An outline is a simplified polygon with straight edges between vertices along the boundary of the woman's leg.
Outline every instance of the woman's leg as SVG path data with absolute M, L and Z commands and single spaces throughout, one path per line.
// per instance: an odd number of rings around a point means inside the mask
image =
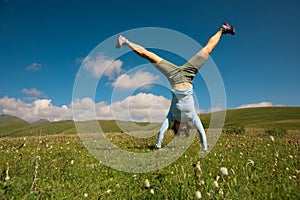
M 194 56 L 183 66 L 186 67 L 190 67 L 195 68 L 198 70 L 204 65 L 207 60 L 209 55 L 213 50 L 219 42 L 223 32 L 221 28 L 216 34 L 211 37 L 206 45 Z
M 134 43 L 130 41 L 122 35 L 119 35 L 117 39 L 116 46 L 116 48 L 119 48 L 126 45 L 130 47 L 135 53 L 143 58 L 144 58 L 150 61 L 152 64 L 157 65 L 162 59 L 162 58 L 152 52 L 151 52 L 147 50 L 143 47 L 140 45 Z
M 147 50 L 143 47 L 132 42 L 128 41 L 126 42 L 127 46 L 129 46 L 135 53 L 143 58 L 144 58 L 150 61 L 153 65 L 157 65 L 162 59 L 162 58 L 152 52 L 151 52 Z
M 236 32 L 235 31 L 234 27 L 229 24 L 226 22 L 224 22 L 220 28 L 217 33 L 216 33 L 212 36 L 204 47 L 204 48 L 200 50 L 197 54 L 207 59 L 209 54 L 212 52 L 219 42 L 221 38 L 222 34 L 228 34 L 235 35 Z
M 196 54 L 198 55 L 206 59 L 207 59 L 210 53 L 212 52 L 219 42 L 223 33 L 222 29 L 220 28 L 218 32 L 213 35 L 208 41 L 207 44 Z

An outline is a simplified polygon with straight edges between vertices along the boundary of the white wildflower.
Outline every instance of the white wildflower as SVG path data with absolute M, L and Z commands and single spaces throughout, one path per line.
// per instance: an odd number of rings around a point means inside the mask
M 154 194 L 154 189 L 151 189 L 150 192 L 152 194 Z
M 88 194 L 86 193 L 84 193 L 84 197 L 87 198 L 88 196 Z
M 144 183 L 145 185 L 145 187 L 149 188 L 150 186 L 149 180 L 147 178 Z
M 272 136 L 270 136 L 270 139 L 273 143 L 274 141 L 274 137 Z
M 195 194 L 197 199 L 201 199 L 201 195 L 200 191 L 196 191 L 196 193 Z
M 228 176 L 228 169 L 225 167 L 221 167 L 220 170 L 223 176 Z
M 105 192 L 108 194 L 112 191 L 109 189 Z
M 224 195 L 224 193 L 222 189 L 220 189 L 219 192 L 220 195 Z
M 200 185 L 204 185 L 205 183 L 203 179 L 201 180 L 200 181 Z
M 218 182 L 215 180 L 213 183 L 213 184 L 215 188 L 219 187 Z
M 72 166 L 74 164 L 74 160 L 71 160 L 70 164 L 71 163 Z

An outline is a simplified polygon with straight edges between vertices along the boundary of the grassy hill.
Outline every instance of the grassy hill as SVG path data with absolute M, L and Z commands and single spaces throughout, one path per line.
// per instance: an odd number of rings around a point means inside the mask
M 226 127 L 235 126 L 242 126 L 246 128 L 275 128 L 279 127 L 290 130 L 300 130 L 300 107 L 263 107 L 261 108 L 249 108 L 230 110 L 226 111 L 226 118 L 224 126 Z M 42 135 L 63 134 L 67 135 L 76 133 L 75 125 L 73 121 L 63 121 L 48 123 L 35 123 L 31 124 L 17 117 L 6 115 L 0 115 L 0 137 L 10 137 L 33 136 Z M 120 132 L 129 130 L 133 122 L 124 122 L 109 120 L 103 120 L 99 122 L 104 132 Z M 206 129 L 209 125 L 211 114 L 202 114 L 200 117 Z M 148 125 L 146 123 L 134 123 L 140 126 Z M 127 130 L 121 130 L 117 124 L 120 125 Z M 220 114 L 225 111 L 220 111 L 215 114 Z M 151 126 L 149 126 L 151 131 Z
M 300 130 L 300 107 L 262 107 L 258 108 L 248 108 L 229 110 L 226 111 L 226 118 L 224 126 L 226 127 L 235 126 L 243 126 L 247 128 L 278 128 L 280 127 L 285 129 L 294 130 Z M 205 127 L 209 127 L 208 126 L 210 119 L 210 114 L 204 114 L 200 116 Z M 223 110 L 218 112 L 224 112 Z

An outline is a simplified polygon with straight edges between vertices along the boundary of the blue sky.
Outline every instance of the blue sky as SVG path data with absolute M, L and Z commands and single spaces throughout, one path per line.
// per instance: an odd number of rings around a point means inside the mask
M 73 86 L 82 61 L 95 47 L 108 38 L 131 29 L 146 27 L 161 27 L 177 31 L 186 35 L 203 45 L 225 20 L 229 22 L 236 27 L 237 35 L 233 36 L 225 35 L 211 56 L 217 66 L 223 80 L 226 93 L 226 108 L 231 109 L 250 106 L 268 106 L 273 105 L 300 106 L 299 79 L 300 70 L 299 65 L 300 39 L 299 14 L 300 2 L 295 0 L 277 1 L 240 1 L 236 0 L 220 1 L 216 0 L 208 1 L 160 1 L 154 0 L 146 4 L 139 1 L 110 1 L 54 0 L 34 1 L 0 0 L 0 65 L 1 69 L 0 88 L 0 113 L 16 115 L 29 121 L 33 121 L 39 118 L 47 118 L 51 120 L 56 120 L 72 118 L 72 113 L 71 109 Z M 119 71 L 113 78 L 108 76 L 99 82 L 96 97 L 92 103 L 89 98 L 85 101 L 99 106 L 99 112 L 111 105 L 112 85 L 121 75 L 131 70 L 135 66 L 147 63 L 131 53 L 118 59 L 121 63 Z M 162 103 L 162 107 L 167 108 L 170 95 L 167 89 L 154 86 L 141 89 L 132 95 L 146 103 L 145 99 Z M 208 93 L 204 82 L 199 75 L 195 81 L 195 89 L 199 98 L 199 110 L 206 113 L 212 109 Z M 179 59 L 166 53 L 157 51 L 174 63 L 181 64 Z M 143 114 L 136 113 L 135 119 L 146 119 Z M 155 78 L 155 72 L 150 70 L 148 78 Z M 83 100 L 76 101 L 82 106 Z M 151 111 L 155 113 L 159 106 Z M 148 71 L 144 67 L 143 74 Z

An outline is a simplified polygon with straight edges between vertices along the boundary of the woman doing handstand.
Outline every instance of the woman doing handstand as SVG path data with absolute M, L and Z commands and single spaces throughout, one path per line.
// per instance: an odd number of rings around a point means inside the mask
M 182 66 L 177 66 L 172 63 L 145 49 L 145 48 L 130 41 L 120 34 L 116 43 L 116 49 L 126 45 L 132 49 L 136 54 L 148 60 L 162 73 L 166 76 L 171 85 L 172 99 L 170 109 L 167 116 L 163 122 L 158 134 L 156 148 L 160 150 L 164 134 L 169 127 L 171 122 L 175 121 L 175 130 L 178 131 L 179 124 L 182 123 L 186 126 L 187 122 L 192 121 L 200 136 L 202 145 L 202 150 L 207 152 L 207 143 L 205 131 L 199 117 L 196 113 L 193 96 L 193 80 L 196 74 L 206 61 L 209 55 L 220 41 L 222 34 L 228 34 L 235 35 L 235 30 L 232 26 L 225 22 L 216 33 L 212 36 L 204 47 L 195 55 Z

